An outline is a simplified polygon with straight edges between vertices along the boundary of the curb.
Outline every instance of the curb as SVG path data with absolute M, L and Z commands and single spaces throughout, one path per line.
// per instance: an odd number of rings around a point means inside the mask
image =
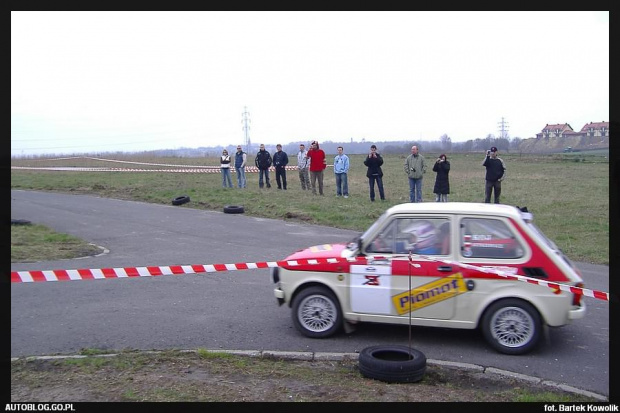
M 468 363 L 444 361 L 431 359 L 427 359 L 427 364 L 434 365 L 456 369 L 462 369 L 481 374 L 492 376 L 499 376 L 551 387 L 567 392 L 593 398 L 605 402 L 609 401 L 607 396 L 588 391 L 564 384 L 531 376 L 505 370 Z M 213 353 L 223 353 L 241 356 L 275 358 L 302 361 L 328 361 L 357 360 L 360 354 L 356 353 L 307 352 L 260 350 L 223 350 L 203 349 L 202 351 Z M 87 355 L 65 355 L 43 356 L 11 357 L 11 362 L 22 359 L 29 360 L 79 359 L 90 357 L 111 357 L 118 356 L 120 353 L 109 353 L 111 354 Z M 192 353 L 198 352 L 198 350 L 180 350 L 181 352 Z M 163 351 L 141 351 L 145 353 L 157 354 Z

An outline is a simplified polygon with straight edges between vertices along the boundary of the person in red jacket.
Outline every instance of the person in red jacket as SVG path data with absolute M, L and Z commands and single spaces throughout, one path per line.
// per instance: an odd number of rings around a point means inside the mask
M 306 156 L 306 158 L 310 159 L 310 168 L 309 166 L 312 189 L 313 194 L 316 195 L 316 183 L 318 179 L 319 193 L 320 195 L 324 195 L 323 192 L 323 172 L 326 168 L 326 156 L 324 151 L 321 148 L 320 150 L 318 141 L 312 141 L 311 146 Z

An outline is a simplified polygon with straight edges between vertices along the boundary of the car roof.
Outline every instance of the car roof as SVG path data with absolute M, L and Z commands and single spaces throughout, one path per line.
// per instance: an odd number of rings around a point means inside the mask
M 404 203 L 393 206 L 386 211 L 388 214 L 409 213 L 441 213 L 464 214 L 495 215 L 514 217 L 515 219 L 524 218 L 523 214 L 517 207 L 503 204 L 456 202 L 424 202 L 420 203 Z

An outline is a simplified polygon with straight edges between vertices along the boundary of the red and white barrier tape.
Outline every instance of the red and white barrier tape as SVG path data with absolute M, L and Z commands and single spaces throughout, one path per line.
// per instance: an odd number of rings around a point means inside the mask
M 11 169 L 28 170 L 64 171 L 80 172 L 159 172 L 182 173 L 221 173 L 221 168 L 218 166 L 196 166 L 191 168 L 175 169 L 153 169 L 131 168 L 90 167 L 27 167 L 11 166 Z M 259 171 L 257 167 L 246 167 L 245 172 L 250 173 L 255 173 Z M 284 170 L 291 171 L 298 170 L 297 166 L 286 166 Z M 236 173 L 235 168 L 231 167 L 231 173 Z M 275 167 L 269 167 L 269 171 L 275 171 Z
M 11 271 L 11 283 L 22 283 L 52 281 L 63 281 L 137 277 L 148 277 L 166 275 L 174 275 L 204 273 L 269 268 L 287 266 L 312 265 L 343 262 L 366 262 L 374 260 L 390 259 L 392 257 L 374 256 L 365 256 L 367 257 L 317 259 L 225 264 L 160 266 L 115 268 L 64 270 L 20 271 Z M 424 255 L 416 255 L 416 257 L 497 275 L 506 278 L 538 285 L 608 301 L 610 300 L 609 293 L 598 291 L 516 275 L 492 268 L 481 267 L 448 260 L 439 259 Z M 414 261 L 411 255 L 409 261 Z
M 226 264 L 194 265 L 161 266 L 93 269 L 62 270 L 18 271 L 11 272 L 11 282 L 63 281 L 95 279 L 137 277 L 145 277 L 165 275 L 173 275 L 205 273 L 254 269 L 260 269 L 285 266 L 311 265 L 342 262 L 347 260 L 340 258 L 332 258 L 328 259 L 320 259 L 243 263 Z
M 505 278 L 544 286 L 556 290 L 558 289 L 564 291 L 609 301 L 609 293 L 581 288 L 565 284 L 556 283 L 514 274 L 499 270 L 495 267 L 481 267 L 454 261 L 446 260 L 424 255 L 415 255 L 418 257 L 433 261 L 439 262 L 450 265 L 456 265 L 463 268 L 472 269 L 478 271 L 498 275 Z

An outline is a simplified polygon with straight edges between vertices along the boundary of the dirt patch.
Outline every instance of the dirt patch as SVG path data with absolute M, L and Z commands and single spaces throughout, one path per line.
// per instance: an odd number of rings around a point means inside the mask
M 129 401 L 170 402 L 252 402 L 260 401 L 281 402 L 470 402 L 542 401 L 547 402 L 592 402 L 597 400 L 553 388 L 509 378 L 496 377 L 451 367 L 428 365 L 424 378 L 418 383 L 387 383 L 362 377 L 356 358 L 337 361 L 306 361 L 214 353 L 199 350 L 195 352 L 168 351 L 159 353 L 129 352 L 110 357 L 90 356 L 79 358 L 35 359 L 20 359 L 11 363 L 11 402 L 125 402 Z

